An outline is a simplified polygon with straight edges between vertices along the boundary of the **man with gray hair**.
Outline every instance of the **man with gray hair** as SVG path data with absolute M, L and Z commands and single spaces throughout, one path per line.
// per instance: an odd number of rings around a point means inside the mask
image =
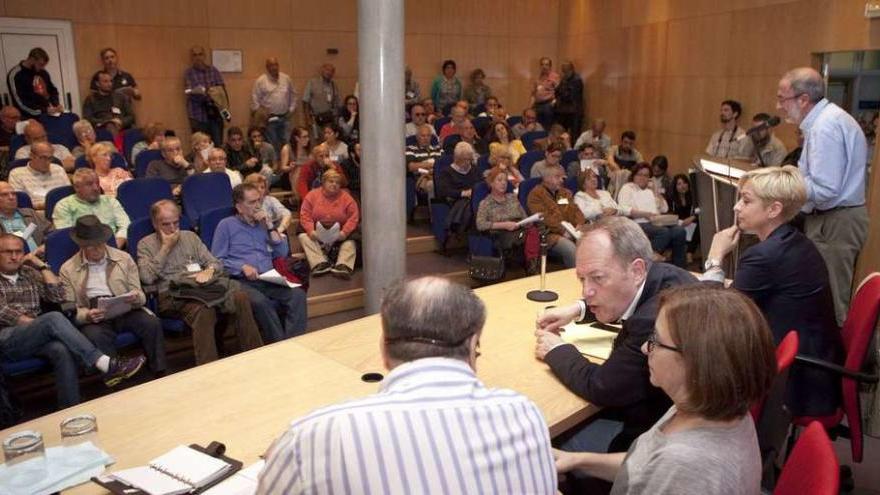
M 290 135 L 290 120 L 296 108 L 297 95 L 290 77 L 286 74 L 280 72 L 278 58 L 270 57 L 265 60 L 266 72 L 258 77 L 252 89 L 251 110 L 265 115 L 266 121 L 266 137 L 273 146 L 276 153 L 280 154 L 282 146 L 288 139 Z
M 647 357 L 640 349 L 654 331 L 659 293 L 666 288 L 698 282 L 689 272 L 669 264 L 652 262 L 653 251 L 650 242 L 636 222 L 624 217 L 615 216 L 603 218 L 584 227 L 576 252 L 576 274 L 582 286 L 583 299 L 572 304 L 547 310 L 536 320 L 536 357 L 545 361 L 556 376 L 571 390 L 603 410 L 561 443 L 564 451 L 625 452 L 633 440 L 652 426 L 670 407 L 671 401 L 661 390 L 650 383 Z M 602 364 L 594 363 L 579 353 L 575 346 L 563 342 L 559 335 L 563 326 L 573 321 L 585 323 L 596 320 L 605 323 L 623 323 L 608 360 Z
M 480 338 L 486 316 L 484 304 L 470 289 L 440 277 L 424 277 L 395 283 L 388 288 L 381 306 L 382 336 L 379 349 L 390 372 L 376 395 L 320 409 L 294 423 L 269 451 L 257 491 L 260 495 L 340 492 L 375 493 L 556 493 L 556 476 L 547 427 L 536 405 L 515 391 L 485 388 L 475 374 Z
M 825 98 L 825 85 L 821 75 L 810 67 L 800 67 L 787 72 L 780 80 L 777 91 L 777 109 L 782 110 L 787 121 L 798 125 L 804 136 L 803 150 L 798 165 L 807 185 L 807 201 L 802 210 L 807 215 L 805 219 L 805 233 L 814 243 L 824 258 L 829 273 L 838 324 L 843 324 L 849 306 L 855 262 L 867 238 L 868 218 L 865 206 L 865 192 L 867 145 L 863 132 L 856 120 L 845 111 Z

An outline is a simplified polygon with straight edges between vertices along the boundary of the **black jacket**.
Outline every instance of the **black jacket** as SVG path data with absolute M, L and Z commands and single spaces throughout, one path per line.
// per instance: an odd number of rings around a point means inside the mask
M 641 351 L 641 346 L 654 331 L 660 292 L 666 288 L 698 282 L 690 273 L 667 263 L 652 263 L 641 296 L 631 317 L 623 322 L 623 328 L 616 339 L 610 357 L 602 364 L 594 363 L 579 353 L 573 345 L 561 345 L 550 351 L 544 359 L 554 373 L 571 391 L 595 405 L 604 408 L 599 416 L 624 422 L 624 431 L 612 442 L 611 451 L 625 451 L 636 437 L 646 431 L 668 410 L 672 403 L 662 390 L 653 386 L 650 382 L 647 358 Z
M 797 330 L 799 338 L 799 354 L 820 358 L 831 362 L 842 363 L 842 338 L 836 323 L 827 268 L 814 243 L 790 225 L 784 224 L 771 233 L 767 239 L 747 249 L 739 259 L 733 285 L 753 300 L 766 317 L 777 345 L 789 330 Z M 795 363 L 789 373 L 785 404 L 794 415 L 821 415 L 833 413 L 840 403 L 840 391 L 841 379 L 833 374 L 811 367 Z
M 35 117 L 43 113 L 49 105 L 59 105 L 59 91 L 53 83 L 48 72 L 44 70 L 39 71 L 26 67 L 19 63 L 10 70 L 7 75 L 7 85 L 11 92 L 13 105 L 20 110 L 24 118 Z M 48 97 L 41 96 L 35 92 L 35 85 L 41 85 L 45 86 Z

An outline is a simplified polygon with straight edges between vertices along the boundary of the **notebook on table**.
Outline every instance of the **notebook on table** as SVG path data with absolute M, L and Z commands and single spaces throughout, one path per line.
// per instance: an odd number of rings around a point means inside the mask
M 181 445 L 154 459 L 146 465 L 113 472 L 107 475 L 92 480 L 117 494 L 132 495 L 175 495 L 199 493 L 230 476 L 242 467 L 242 463 L 223 456 L 223 446 L 214 442 L 206 449 L 195 445 L 187 446 Z

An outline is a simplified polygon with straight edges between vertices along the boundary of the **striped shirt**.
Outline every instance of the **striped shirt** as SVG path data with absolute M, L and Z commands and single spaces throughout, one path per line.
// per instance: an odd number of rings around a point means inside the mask
M 465 362 L 444 358 L 425 358 L 398 366 L 385 379 L 379 393 L 362 399 L 320 409 L 297 421 L 271 448 L 259 483 L 258 494 L 341 493 L 377 494 L 406 493 L 463 493 L 548 494 L 556 492 L 557 480 L 547 427 L 538 408 L 524 396 L 510 390 L 485 388 Z

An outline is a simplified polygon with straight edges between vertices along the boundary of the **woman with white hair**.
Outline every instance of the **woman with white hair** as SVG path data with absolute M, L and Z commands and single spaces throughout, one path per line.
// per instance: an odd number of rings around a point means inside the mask
M 739 199 L 734 208 L 737 218 L 736 225 L 717 233 L 713 239 L 705 266 L 704 280 L 724 281 L 722 261 L 738 244 L 740 232 L 756 234 L 760 242 L 744 251 L 738 261 L 733 286 L 753 299 L 767 319 L 777 345 L 789 330 L 797 330 L 799 338 L 799 354 L 837 363 L 842 359 L 841 337 L 836 323 L 828 273 L 823 259 L 813 242 L 789 224 L 807 199 L 806 184 L 797 167 L 789 166 L 755 169 L 740 178 Z M 819 368 L 795 362 L 789 373 L 785 402 L 787 408 L 796 416 L 822 416 L 835 413 L 840 401 L 840 377 Z

